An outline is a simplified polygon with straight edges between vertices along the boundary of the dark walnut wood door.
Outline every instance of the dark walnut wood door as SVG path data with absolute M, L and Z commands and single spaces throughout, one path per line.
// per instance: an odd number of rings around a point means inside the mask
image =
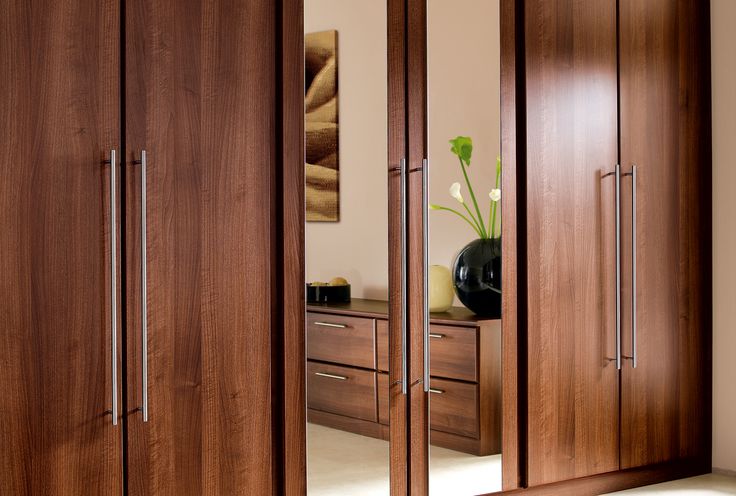
M 111 233 L 119 231 L 119 223 L 111 232 L 110 165 L 104 163 L 114 148 L 119 152 L 119 3 L 115 0 L 73 0 L 28 2 L 11 0 L 3 2 L 0 20 L 0 230 L 0 427 L 0 493 L 11 495 L 122 495 L 122 416 L 118 400 L 118 423 L 113 426 L 112 407 Z M 118 365 L 118 392 L 123 381 Z
M 604 177 L 617 164 L 617 95 L 616 2 L 612 0 L 570 1 L 533 0 L 525 3 L 527 115 L 527 187 L 528 385 L 528 484 L 532 486 L 610 471 L 619 468 L 619 376 L 615 362 L 615 333 L 614 176 Z
M 271 494 L 274 490 L 274 417 L 271 364 L 277 278 L 275 270 L 280 240 L 276 238 L 277 131 L 276 72 L 277 9 L 274 0 L 221 1 L 135 0 L 126 1 L 126 155 L 127 181 L 128 355 L 129 495 Z M 146 150 L 146 254 L 141 253 L 142 164 L 141 151 Z M 141 261 L 146 260 L 147 354 L 142 347 L 142 298 Z M 143 360 L 147 360 L 148 421 L 144 423 L 143 414 Z
M 710 323 L 709 299 L 710 289 L 710 107 L 709 24 L 708 7 L 698 0 L 621 0 L 620 5 L 621 116 L 621 152 L 623 172 L 630 173 L 634 164 L 637 168 L 636 243 L 636 369 L 631 359 L 624 361 L 621 394 L 621 464 L 623 469 L 681 458 L 704 456 L 710 453 Z M 632 206 L 632 176 L 622 179 L 624 279 L 624 353 L 631 358 L 634 348 L 632 337 Z

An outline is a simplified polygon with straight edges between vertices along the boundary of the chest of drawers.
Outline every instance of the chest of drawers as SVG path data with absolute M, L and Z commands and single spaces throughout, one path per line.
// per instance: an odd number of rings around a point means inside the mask
M 308 420 L 318 424 L 384 439 L 388 439 L 388 339 L 387 302 L 354 299 L 350 304 L 308 306 L 306 333 L 307 351 L 307 386 Z M 479 455 L 500 453 L 501 377 L 501 322 L 497 320 L 481 320 L 465 309 L 454 308 L 445 313 L 432 314 L 430 320 L 430 444 Z

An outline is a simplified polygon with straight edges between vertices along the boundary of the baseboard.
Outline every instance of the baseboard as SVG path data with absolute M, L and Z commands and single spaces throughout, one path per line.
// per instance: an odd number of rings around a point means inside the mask
M 576 479 L 548 484 L 540 486 L 493 493 L 487 496 L 521 495 L 526 496 L 596 496 L 612 492 L 706 474 L 711 472 L 710 461 L 705 459 L 686 459 L 672 462 L 612 472 Z
M 725 469 L 716 467 L 712 467 L 712 473 L 719 475 L 722 475 L 732 477 L 736 477 L 736 470 Z

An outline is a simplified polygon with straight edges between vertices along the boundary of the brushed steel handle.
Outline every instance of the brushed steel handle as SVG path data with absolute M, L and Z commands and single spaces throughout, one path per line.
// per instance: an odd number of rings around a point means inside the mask
M 117 270 L 116 201 L 116 150 L 111 150 L 109 163 L 110 167 L 110 193 L 109 198 L 110 206 L 109 210 L 110 218 L 109 223 L 111 254 L 110 259 L 111 283 L 110 287 L 111 309 L 111 375 L 112 407 L 111 411 L 112 417 L 112 426 L 118 425 L 118 394 L 117 371 Z
M 402 348 L 401 353 L 401 368 L 402 372 L 401 387 L 402 394 L 406 395 L 408 392 L 408 371 L 407 348 L 407 321 L 408 317 L 407 298 L 407 213 L 406 201 L 407 199 L 406 190 L 406 159 L 402 158 L 400 162 L 400 192 L 401 226 L 401 344 Z
M 614 172 L 605 174 L 602 177 L 614 176 L 615 184 L 615 360 L 617 370 L 621 370 L 622 353 L 621 352 L 621 197 L 621 171 L 620 164 L 616 164 Z
M 438 339 L 442 339 L 446 337 L 444 334 L 434 333 L 430 333 L 428 334 L 429 338 Z
M 315 375 L 322 377 L 345 381 L 349 378 L 348 377 L 339 375 L 332 374 L 320 372 L 315 372 Z
M 633 368 L 637 368 L 637 165 L 632 165 L 631 173 L 625 175 L 632 177 L 632 194 L 631 199 L 632 203 L 631 210 L 631 254 L 632 258 L 631 265 L 631 306 L 632 352 L 631 359 Z
M 615 320 L 616 338 L 616 366 L 619 371 L 622 367 L 621 336 L 621 169 L 620 164 L 616 164 L 615 171 L 615 220 L 616 228 L 615 239 L 616 245 L 615 249 L 616 257 L 616 310 Z
M 430 355 L 429 350 L 430 326 L 429 322 L 430 318 L 429 305 L 429 227 L 428 170 L 428 159 L 424 158 L 422 166 L 422 201 L 423 235 L 423 268 L 424 272 L 423 285 L 423 345 L 424 351 L 423 362 L 424 372 L 423 377 L 424 391 L 429 392 L 430 372 Z
M 348 328 L 348 325 L 335 323 L 324 322 L 318 321 L 316 321 L 312 324 L 319 326 L 335 328 Z
M 148 422 L 149 417 L 148 398 L 148 331 L 147 308 L 147 192 L 146 188 L 147 184 L 147 155 L 145 150 L 142 150 L 140 163 L 141 167 L 141 213 L 140 217 L 141 225 L 141 315 L 142 322 L 141 327 L 142 359 L 142 412 L 143 422 Z
M 436 394 L 444 394 L 445 392 L 445 390 L 437 389 L 433 388 L 429 388 L 428 391 L 429 393 Z

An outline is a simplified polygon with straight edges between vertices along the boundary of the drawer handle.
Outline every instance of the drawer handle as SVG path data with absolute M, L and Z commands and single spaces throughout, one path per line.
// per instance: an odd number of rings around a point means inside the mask
M 316 372 L 315 375 L 328 378 L 340 380 L 344 381 L 348 379 L 348 377 L 344 376 L 320 372 Z
M 434 333 L 430 333 L 429 336 L 431 338 L 440 339 L 445 338 L 445 336 L 444 334 Z
M 429 393 L 438 394 L 444 394 L 445 392 L 444 390 L 431 388 L 429 389 Z
M 315 324 L 314 325 L 326 327 L 338 328 L 342 328 L 343 329 L 348 327 L 348 325 L 342 324 L 333 323 L 317 321 L 313 323 Z

